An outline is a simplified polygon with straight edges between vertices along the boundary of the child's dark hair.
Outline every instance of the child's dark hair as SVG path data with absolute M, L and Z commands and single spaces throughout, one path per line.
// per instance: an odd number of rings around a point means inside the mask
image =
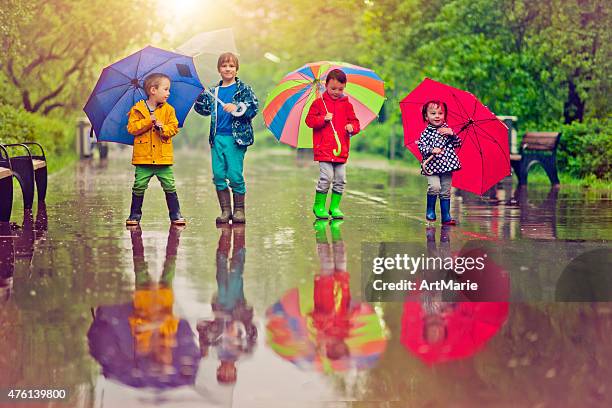
M 342 84 L 346 84 L 347 80 L 346 74 L 341 70 L 339 69 L 334 69 L 328 73 L 326 79 L 326 85 L 332 79 L 336 80 Z
M 153 87 L 157 88 L 159 85 L 162 79 L 167 79 L 168 81 L 172 81 L 168 75 L 161 73 L 152 73 L 145 77 L 143 87 L 148 98 L 150 95 L 150 91 L 151 87 Z
M 236 71 L 240 70 L 239 69 L 239 62 L 238 57 L 234 54 L 230 52 L 225 52 L 219 56 L 217 63 L 217 69 L 219 70 L 222 64 L 227 63 L 225 62 L 230 62 L 234 63 L 236 67 Z
M 439 100 L 430 100 L 423 105 L 422 110 L 422 117 L 424 122 L 427 122 L 427 112 L 428 108 L 432 105 L 438 107 L 442 107 L 444 111 L 444 118 L 445 122 L 447 119 L 447 115 L 448 111 L 446 103 Z

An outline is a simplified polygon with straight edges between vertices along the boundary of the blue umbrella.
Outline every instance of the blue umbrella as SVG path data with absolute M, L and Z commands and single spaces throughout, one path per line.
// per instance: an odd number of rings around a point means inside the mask
M 135 340 L 131 333 L 129 318 L 135 313 L 132 303 L 127 304 L 102 306 L 97 308 L 94 320 L 88 331 L 88 338 L 90 353 L 101 365 L 103 375 L 107 378 L 113 379 L 132 387 L 139 388 L 148 387 L 158 389 L 167 389 L 194 384 L 197 373 L 199 361 L 201 357 L 199 348 L 196 344 L 195 336 L 186 320 L 180 319 L 176 335 L 176 344 L 172 349 L 172 372 L 168 374 L 161 373 L 158 364 L 149 356 L 141 356 L 136 353 Z
M 171 80 L 171 93 L 168 101 L 175 109 L 177 118 L 181 127 L 197 96 L 202 92 L 203 88 L 198 77 L 191 57 L 148 46 L 147 47 L 103 69 L 97 83 L 84 108 L 98 140 L 122 143 L 132 145 L 134 137 L 127 132 L 128 112 L 133 105 L 140 100 L 147 98 L 143 87 L 144 78 L 151 73 L 163 73 L 169 76 Z

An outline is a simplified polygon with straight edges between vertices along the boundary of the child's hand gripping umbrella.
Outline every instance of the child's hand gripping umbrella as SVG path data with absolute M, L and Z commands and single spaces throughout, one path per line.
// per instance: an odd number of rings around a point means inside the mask
M 243 102 L 239 102 L 235 111 L 230 112 L 232 116 L 237 117 L 243 116 L 247 109 L 247 105 Z M 228 104 L 225 103 L 214 94 L 207 89 L 205 88 L 203 92 L 207 93 L 207 94 L 213 98 L 223 107 L 224 107 Z

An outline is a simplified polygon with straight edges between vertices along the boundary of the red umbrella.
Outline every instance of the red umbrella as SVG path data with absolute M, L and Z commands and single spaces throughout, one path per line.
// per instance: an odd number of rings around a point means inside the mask
M 404 312 L 402 318 L 401 343 L 413 354 L 429 365 L 465 358 L 476 354 L 500 330 L 507 318 L 509 306 L 507 302 L 459 302 L 446 304 L 446 310 L 433 317 L 427 313 L 419 301 L 409 301 L 404 304 Z
M 402 319 L 401 342 L 410 352 L 428 364 L 436 364 L 472 356 L 482 349 L 489 340 L 496 335 L 508 317 L 510 292 L 510 281 L 508 272 L 489 258 L 487 248 L 476 243 L 469 243 L 459 252 L 458 257 L 476 259 L 484 257 L 484 267 L 480 270 L 467 270 L 455 275 L 457 282 L 472 282 L 478 284 L 478 290 L 457 292 L 456 302 L 443 302 L 440 293 L 421 291 L 409 297 L 405 303 Z
M 448 111 L 447 124 L 462 139 L 462 145 L 457 150 L 462 168 L 454 173 L 452 184 L 457 188 L 481 195 L 502 179 L 510 174 L 510 165 L 507 127 L 485 106 L 471 93 L 425 78 L 417 87 L 400 102 L 404 132 L 404 144 L 421 161 L 422 157 L 416 144 L 427 124 L 422 117 L 422 108 L 425 103 L 431 100 L 439 100 L 447 104 Z

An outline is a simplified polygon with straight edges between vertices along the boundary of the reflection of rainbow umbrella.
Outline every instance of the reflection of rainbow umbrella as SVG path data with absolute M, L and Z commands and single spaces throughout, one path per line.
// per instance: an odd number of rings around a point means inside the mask
M 386 347 L 386 340 L 385 331 L 381 321 L 370 305 L 364 302 L 350 305 L 348 319 L 349 323 L 348 334 L 345 341 L 349 351 L 349 356 L 336 360 L 330 360 L 319 348 L 317 342 L 317 329 L 313 327 L 311 314 L 314 308 L 314 289 L 312 283 L 290 290 L 276 303 L 267 310 L 267 342 L 274 351 L 283 358 L 302 368 L 312 368 L 326 372 L 347 370 L 351 368 L 362 369 L 373 366 L 378 360 Z
M 322 61 L 307 64 L 300 68 L 286 75 L 268 96 L 263 111 L 265 124 L 279 141 L 294 147 L 303 148 L 312 148 L 312 130 L 305 125 L 305 118 L 311 105 L 324 89 L 325 80 L 328 73 L 334 69 L 341 69 L 347 76 L 347 85 L 345 89 L 345 94 L 351 102 L 362 129 L 375 119 L 384 101 L 384 84 L 381 78 L 372 70 L 347 63 Z

